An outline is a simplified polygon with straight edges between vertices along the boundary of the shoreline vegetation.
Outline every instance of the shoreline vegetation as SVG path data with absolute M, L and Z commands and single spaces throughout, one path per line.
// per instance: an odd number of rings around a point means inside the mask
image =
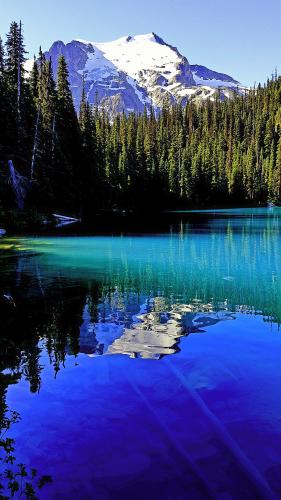
M 281 214 L 281 207 L 278 205 L 271 206 L 267 205 L 261 205 L 257 207 L 249 205 L 245 207 L 218 207 L 214 208 L 165 210 L 153 212 L 137 212 L 121 210 L 106 211 L 97 213 L 91 221 L 84 221 L 80 219 L 73 220 L 68 223 L 58 223 L 58 220 L 51 215 L 47 218 L 43 215 L 38 219 L 26 218 L 19 219 L 12 225 L 6 225 L 5 229 L 0 229 L 0 249 L 13 248 L 15 244 L 10 240 L 15 240 L 22 237 L 49 237 L 91 236 L 108 235 L 130 235 L 161 234 L 171 230 L 172 227 L 182 231 L 185 224 L 206 224 L 206 221 L 217 217 L 218 216 L 223 219 L 235 216 L 236 210 L 238 218 L 242 210 L 253 211 L 252 217 L 280 216 Z M 242 213 L 241 217 L 245 217 Z
M 267 204 L 253 205 L 249 204 L 242 206 L 217 206 L 205 207 L 200 206 L 191 208 L 187 207 L 180 207 L 150 211 L 140 210 L 111 209 L 98 211 L 93 215 L 91 220 L 85 220 L 66 216 L 58 214 L 45 214 L 27 210 L 15 211 L 6 214 L 6 218 L 0 229 L 0 240 L 4 237 L 21 236 L 33 234 L 46 235 L 99 234 L 104 234 L 114 232 L 130 233 L 151 232 L 160 232 L 171 224 L 183 223 L 191 218 L 203 218 L 207 215 L 211 216 L 221 212 L 222 217 L 228 216 L 223 214 L 223 210 L 260 209 L 267 209 L 269 210 L 281 208 L 279 204 Z
M 64 58 L 60 57 L 57 74 L 53 75 L 52 62 L 46 59 L 41 49 L 30 74 L 26 73 L 24 66 L 26 54 L 21 23 L 12 22 L 5 44 L 0 42 L 0 228 L 13 231 L 43 230 L 47 227 L 56 226 L 54 214 L 80 219 L 85 226 L 94 226 L 98 220 L 114 220 L 118 218 L 159 217 L 168 210 L 219 208 L 226 207 L 279 205 L 281 201 L 281 78 L 276 74 L 266 83 L 229 100 L 217 99 L 199 104 L 190 103 L 165 106 L 158 115 L 151 107 L 142 114 L 120 114 L 111 120 L 99 105 L 99 96 L 94 107 L 89 106 L 84 89 L 78 116 L 75 110 L 69 85 L 67 64 Z

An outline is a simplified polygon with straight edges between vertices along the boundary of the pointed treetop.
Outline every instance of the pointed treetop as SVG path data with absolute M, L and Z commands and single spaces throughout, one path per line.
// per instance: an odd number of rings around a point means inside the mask
M 4 70 L 4 49 L 2 39 L 0 35 L 0 77 L 3 72 Z

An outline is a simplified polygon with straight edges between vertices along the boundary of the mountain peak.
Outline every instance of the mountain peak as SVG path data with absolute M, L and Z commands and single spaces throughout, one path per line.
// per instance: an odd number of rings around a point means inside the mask
M 205 99 L 213 99 L 217 96 L 222 99 L 229 98 L 235 93 L 244 91 L 233 78 L 222 73 L 218 73 L 200 65 L 190 65 L 186 57 L 180 53 L 178 49 L 166 42 L 154 32 L 144 34 L 134 35 L 127 35 L 109 42 L 93 42 L 78 38 L 66 44 L 60 40 L 55 42 L 46 54 L 47 58 L 52 59 L 53 70 L 56 76 L 59 55 L 64 54 L 68 65 L 70 84 L 76 108 L 79 109 L 82 91 L 83 80 L 89 104 L 93 104 L 98 100 L 99 105 L 111 114 L 122 112 L 142 112 L 146 106 L 152 105 L 157 110 L 165 104 L 184 103 L 188 100 L 201 101 Z
M 166 45 L 166 44 L 162 38 L 155 33 L 153 32 L 149 32 L 151 33 L 142 34 L 128 37 L 128 41 L 135 40 L 133 41 L 144 42 L 149 42 L 158 43 L 162 45 Z
M 163 39 L 154 32 L 150 32 L 150 33 L 135 35 L 130 34 L 126 36 L 123 36 L 109 42 L 97 42 L 89 41 L 84 39 L 78 38 L 73 39 L 72 42 L 78 42 L 84 45 L 98 45 L 113 44 L 120 45 L 135 42 L 141 43 L 150 42 L 159 44 L 169 46 Z M 57 43 L 64 43 L 59 41 Z
M 52 45 L 51 48 L 53 48 L 57 50 L 60 50 L 64 48 L 65 47 L 65 43 L 61 40 L 59 40 L 55 41 Z
M 155 42 L 160 44 L 161 45 L 167 45 L 165 41 L 159 36 L 156 33 L 152 32 L 152 36 L 154 37 Z

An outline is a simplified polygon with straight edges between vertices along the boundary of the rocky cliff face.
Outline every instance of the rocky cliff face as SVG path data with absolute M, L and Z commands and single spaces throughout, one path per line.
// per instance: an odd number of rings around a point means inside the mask
M 230 76 L 210 70 L 204 66 L 196 65 L 190 65 L 186 57 L 180 54 L 176 48 L 166 43 L 154 33 L 150 34 L 124 37 L 112 42 L 102 43 L 97 43 L 80 40 L 74 40 L 66 44 L 61 41 L 56 41 L 45 55 L 52 60 L 54 74 L 56 75 L 58 59 L 61 54 L 65 57 L 68 64 L 70 83 L 76 108 L 78 109 L 81 97 L 83 76 L 88 99 L 91 104 L 96 103 L 111 114 L 115 114 L 119 112 L 142 112 L 144 108 L 152 106 L 156 109 L 160 108 L 165 104 L 181 102 L 184 104 L 187 100 L 200 100 L 208 98 L 213 99 L 217 93 L 221 99 L 229 98 L 233 93 L 242 91 L 240 84 Z

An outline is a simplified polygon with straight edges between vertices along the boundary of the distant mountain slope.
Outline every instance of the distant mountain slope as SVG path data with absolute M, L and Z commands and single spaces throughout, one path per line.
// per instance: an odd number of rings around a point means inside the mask
M 191 99 L 201 100 L 208 98 L 213 99 L 217 93 L 221 99 L 228 98 L 234 93 L 242 91 L 242 86 L 230 76 L 213 71 L 203 66 L 197 65 L 190 65 L 186 57 L 180 54 L 178 50 L 153 33 L 143 35 L 123 37 L 112 42 L 98 43 L 81 40 L 74 40 L 66 44 L 61 41 L 56 41 L 45 55 L 52 60 L 54 72 L 56 74 L 58 58 L 61 54 L 65 55 L 69 70 L 71 87 L 76 108 L 79 106 L 82 90 L 82 81 L 84 76 L 86 93 L 91 104 L 97 103 L 112 114 L 124 111 L 127 113 L 131 111 L 142 112 L 146 106 L 153 106 L 157 109 L 162 107 L 166 103 L 186 102 Z
M 221 86 L 233 88 L 234 87 L 240 86 L 240 83 L 230 76 L 226 74 L 221 73 L 211 70 L 204 66 L 200 65 L 191 65 L 190 67 L 193 77 L 195 81 L 196 85 L 207 85 L 213 87 L 221 87 Z

